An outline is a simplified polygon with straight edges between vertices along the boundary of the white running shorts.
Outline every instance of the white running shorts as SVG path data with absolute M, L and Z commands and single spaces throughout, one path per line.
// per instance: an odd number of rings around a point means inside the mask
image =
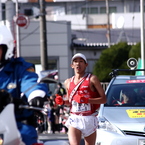
M 83 136 L 86 137 L 90 135 L 96 131 L 98 124 L 98 120 L 96 116 L 82 116 L 71 114 L 71 117 L 70 115 L 67 121 L 66 120 L 65 126 L 69 128 L 69 126 L 71 126 L 75 128 L 76 128 L 81 131 Z

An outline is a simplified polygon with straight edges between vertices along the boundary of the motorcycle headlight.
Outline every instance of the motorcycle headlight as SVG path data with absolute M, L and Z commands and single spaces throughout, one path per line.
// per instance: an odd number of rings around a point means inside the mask
M 3 134 L 0 134 L 0 145 L 3 145 L 4 139 L 4 138 Z

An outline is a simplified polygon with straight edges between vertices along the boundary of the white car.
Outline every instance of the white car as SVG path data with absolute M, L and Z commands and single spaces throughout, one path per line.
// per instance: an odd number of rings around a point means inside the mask
M 108 86 L 106 92 L 107 99 L 107 103 L 105 104 L 101 104 L 100 109 L 100 111 L 98 117 L 99 121 L 99 125 L 97 131 L 97 136 L 96 145 L 145 145 L 145 76 L 137 76 L 131 75 L 129 76 L 125 75 L 121 75 L 117 76 L 116 73 L 120 70 L 116 70 L 112 73 L 113 77 Z M 124 101 L 123 100 L 123 95 L 127 92 L 128 92 L 128 94 L 130 102 Z

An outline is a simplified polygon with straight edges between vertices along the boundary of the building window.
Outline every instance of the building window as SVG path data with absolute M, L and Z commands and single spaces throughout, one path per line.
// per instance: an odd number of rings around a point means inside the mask
M 106 12 L 106 7 L 101 7 L 100 9 L 100 13 L 103 14 L 107 13 Z
M 117 11 L 117 7 L 109 7 L 109 13 L 116 13 Z M 100 13 L 103 14 L 107 13 L 106 12 L 106 7 L 101 7 L 100 9 Z
M 95 7 L 91 8 L 90 9 L 90 14 L 98 14 L 98 8 L 97 7 L 93 8 Z
M 81 9 L 81 13 L 86 14 L 98 14 L 98 8 L 96 7 L 91 7 L 87 8 L 83 8 Z
M 117 12 L 117 8 L 115 7 L 109 7 L 109 13 L 116 13 Z
M 82 8 L 81 11 L 82 14 L 88 14 L 89 10 L 88 8 Z
M 31 9 L 24 9 L 24 15 L 28 16 L 32 16 L 33 14 L 33 10 Z

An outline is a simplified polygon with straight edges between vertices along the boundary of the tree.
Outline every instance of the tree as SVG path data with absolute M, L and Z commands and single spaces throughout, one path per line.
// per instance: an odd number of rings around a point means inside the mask
M 112 46 L 109 48 L 103 51 L 101 55 L 99 60 L 95 63 L 93 71 L 93 74 L 97 75 L 99 79 L 101 82 L 110 81 L 111 77 L 110 78 L 109 74 L 112 70 L 113 69 L 126 69 L 128 68 L 127 63 L 128 58 L 129 60 L 129 52 L 131 49 L 131 45 L 129 45 L 125 42 L 121 42 L 117 44 Z M 126 72 L 121 72 L 121 74 L 123 74 Z
M 138 61 L 138 58 L 141 58 L 141 43 L 140 42 L 138 43 L 137 44 L 132 46 L 132 48 L 129 53 L 129 57 L 132 57 L 137 59 Z

